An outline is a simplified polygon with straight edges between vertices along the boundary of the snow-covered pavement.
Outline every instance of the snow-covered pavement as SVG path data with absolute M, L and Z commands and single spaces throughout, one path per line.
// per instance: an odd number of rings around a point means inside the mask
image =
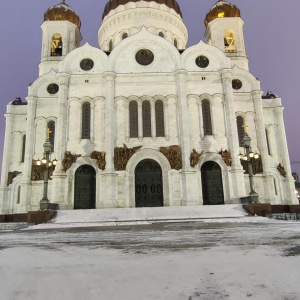
M 260 223 L 258 218 L 256 223 L 232 223 L 227 221 L 211 222 L 166 223 L 147 225 L 104 227 L 87 227 L 79 228 L 36 230 L 0 233 L 0 277 L 1 299 L 14 300 L 40 299 L 105 300 L 212 300 L 225 299 L 289 300 L 300 299 L 300 223 L 273 221 L 266 223 Z

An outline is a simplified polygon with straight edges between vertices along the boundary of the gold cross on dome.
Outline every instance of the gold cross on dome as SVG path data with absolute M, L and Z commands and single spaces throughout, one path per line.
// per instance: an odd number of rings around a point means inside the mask
M 247 122 L 245 122 L 242 127 L 243 127 L 244 131 L 244 134 L 247 134 L 247 129 L 248 125 L 245 123 Z

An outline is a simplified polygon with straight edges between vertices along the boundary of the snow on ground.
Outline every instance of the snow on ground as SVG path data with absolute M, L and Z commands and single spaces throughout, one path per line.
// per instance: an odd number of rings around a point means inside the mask
M 0 275 L 1 299 L 16 300 L 32 299 L 59 300 L 65 299 L 112 300 L 213 300 L 224 299 L 241 300 L 245 299 L 258 300 L 300 300 L 300 223 L 285 222 L 261 223 L 232 223 L 228 220 L 221 223 L 212 222 L 164 223 L 150 225 L 62 229 L 50 230 L 21 231 L 0 233 Z

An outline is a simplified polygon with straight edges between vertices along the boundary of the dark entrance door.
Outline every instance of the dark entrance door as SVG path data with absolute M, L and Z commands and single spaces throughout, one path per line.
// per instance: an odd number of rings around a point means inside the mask
M 158 207 L 163 206 L 163 189 L 162 174 L 162 170 L 159 164 L 155 160 L 147 159 L 140 162 L 137 166 L 135 170 L 135 197 L 136 207 Z
M 95 209 L 96 187 L 96 174 L 94 168 L 88 165 L 83 165 L 76 170 L 75 176 L 75 180 L 74 203 L 74 209 Z
M 206 205 L 219 205 L 224 204 L 224 199 L 222 179 L 221 169 L 219 165 L 216 163 L 212 161 L 207 161 L 209 162 L 204 163 L 201 168 L 202 187 L 203 197 L 203 204 Z

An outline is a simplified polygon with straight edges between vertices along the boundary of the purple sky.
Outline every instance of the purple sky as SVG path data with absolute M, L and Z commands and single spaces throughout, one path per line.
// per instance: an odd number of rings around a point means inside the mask
M 300 62 L 299 58 L 300 48 L 300 20 L 299 16 L 300 6 L 300 1 L 292 0 L 231 0 L 240 8 L 242 17 L 245 22 L 244 32 L 247 55 L 250 61 L 250 70 L 261 82 L 262 89 L 265 93 L 269 90 L 282 97 L 282 102 L 285 107 L 284 114 L 286 130 L 291 162 L 300 162 L 300 142 L 297 119 L 300 123 L 299 105 L 300 99 L 297 91 L 300 86 Z M 4 114 L 6 110 L 6 104 L 17 97 L 24 99 L 27 95 L 27 86 L 36 79 L 38 74 L 38 65 L 41 54 L 41 31 L 40 26 L 43 21 L 43 14 L 50 7 L 60 2 L 60 0 L 45 0 L 41 1 L 33 0 L 1 0 L 0 7 L 1 14 L 0 23 L 1 49 L 0 62 L 0 157 L 2 157 L 5 123 Z M 92 45 L 98 47 L 97 34 L 101 21 L 103 10 L 106 0 L 66 0 L 81 18 L 83 43 L 88 42 Z M 198 43 L 200 39 L 204 39 L 204 19 L 206 14 L 217 0 L 177 0 L 181 8 L 184 21 L 189 31 L 189 39 L 188 46 Z M 292 170 L 300 172 L 300 163 L 292 165 Z

